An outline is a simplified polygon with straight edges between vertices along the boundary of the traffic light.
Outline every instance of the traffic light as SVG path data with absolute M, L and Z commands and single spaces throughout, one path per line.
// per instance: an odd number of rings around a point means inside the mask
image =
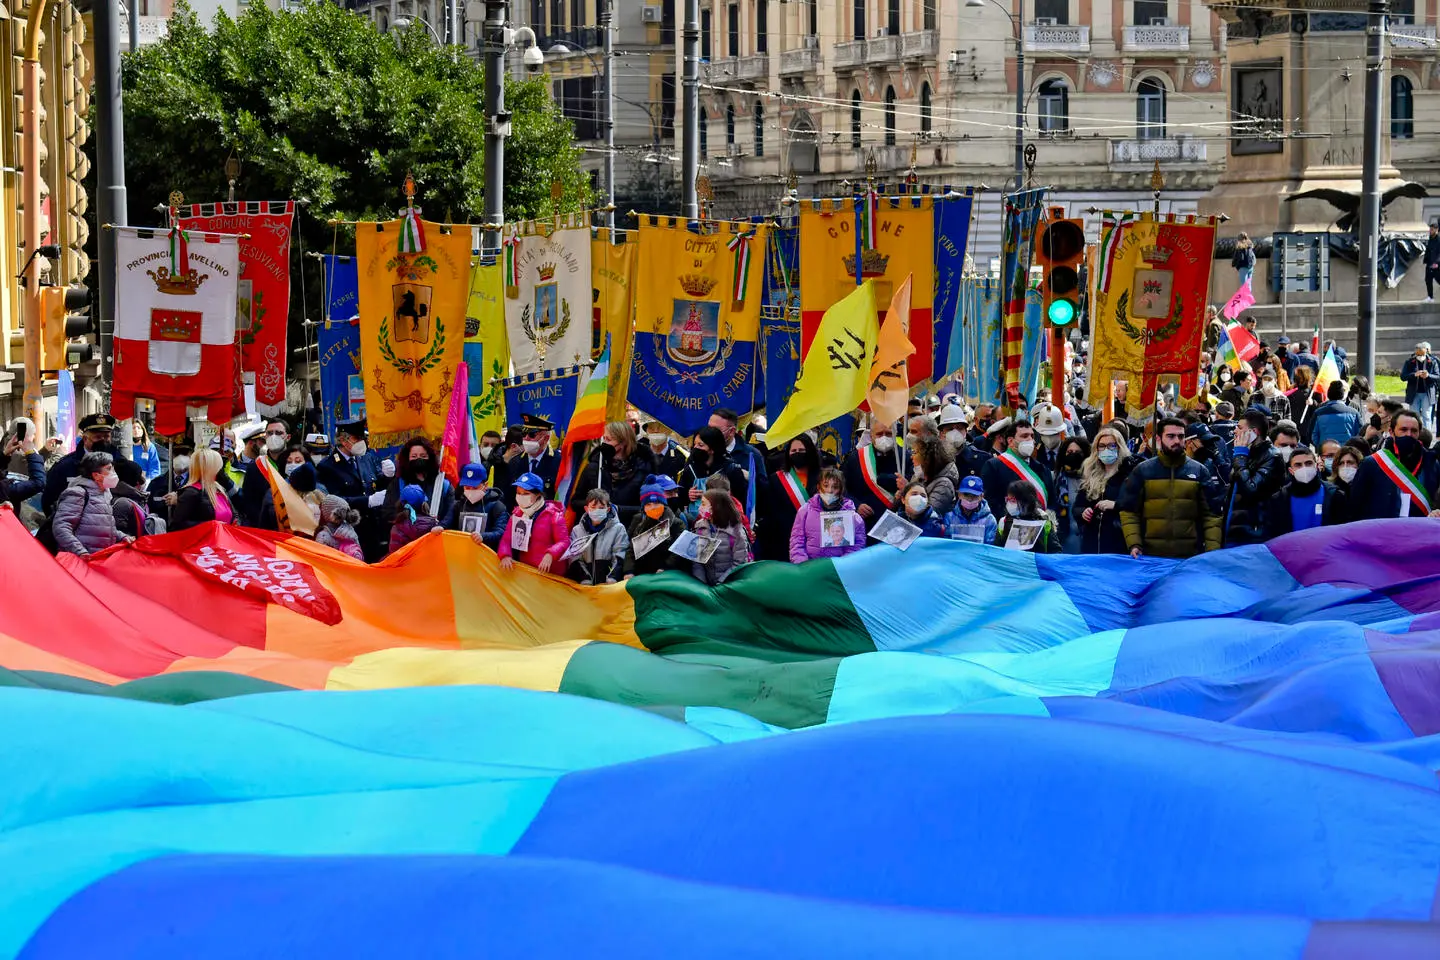
M 41 289 L 43 350 L 42 370 L 54 371 L 98 359 L 97 347 L 88 339 L 95 331 L 90 315 L 91 295 L 88 287 L 77 285 L 64 287 L 50 286 Z
M 1062 327 L 1073 323 L 1079 315 L 1081 292 L 1080 270 L 1085 252 L 1085 236 L 1082 220 L 1063 218 L 1063 208 L 1051 208 L 1050 217 L 1039 224 L 1035 246 L 1035 256 L 1042 272 L 1040 288 L 1045 317 L 1052 326 Z

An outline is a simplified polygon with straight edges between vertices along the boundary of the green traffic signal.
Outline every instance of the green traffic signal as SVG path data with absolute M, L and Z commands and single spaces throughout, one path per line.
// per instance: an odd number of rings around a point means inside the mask
M 1050 323 L 1057 326 L 1065 326 L 1074 320 L 1076 312 L 1075 306 L 1071 301 L 1063 299 L 1055 299 L 1050 302 L 1047 309 L 1047 318 Z

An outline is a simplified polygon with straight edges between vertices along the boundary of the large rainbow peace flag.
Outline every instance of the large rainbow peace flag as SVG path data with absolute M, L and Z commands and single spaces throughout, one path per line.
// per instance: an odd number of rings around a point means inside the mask
M 920 540 L 905 553 L 880 545 L 835 562 L 752 565 L 715 590 L 675 573 L 588 589 L 499 563 L 461 534 L 433 534 L 371 568 L 297 538 L 212 526 L 117 548 L 89 561 L 49 559 L 7 511 L 0 511 L 0 716 L 0 957 L 777 957 L 1434 958 L 1440 949 L 1440 524 L 1374 520 L 1183 561 L 1026 555 L 967 543 Z

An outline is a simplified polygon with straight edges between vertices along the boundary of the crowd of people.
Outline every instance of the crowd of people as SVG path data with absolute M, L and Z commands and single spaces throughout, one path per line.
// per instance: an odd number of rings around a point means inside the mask
M 606 425 L 564 503 L 555 500 L 560 463 L 551 423 L 537 417 L 480 438 L 480 459 L 459 469 L 457 490 L 443 475 L 435 446 L 417 436 L 386 457 L 368 449 L 365 422 L 340 423 L 333 438 L 313 432 L 296 441 L 285 419 L 248 423 L 222 433 L 203 449 L 154 442 L 141 420 L 130 423 L 130 449 L 122 455 L 117 421 L 103 413 L 84 418 L 77 449 L 62 456 L 54 439 L 38 446 L 33 424 L 18 420 L 7 434 L 0 498 L 28 512 L 37 535 L 51 550 L 84 556 L 142 535 L 189 529 L 209 521 L 305 534 L 360 561 L 374 562 L 435 530 L 458 530 L 497 554 L 502 570 L 522 564 L 591 585 L 676 569 L 717 585 L 753 559 L 792 562 L 842 556 L 881 542 L 907 547 L 917 537 L 963 540 L 1017 550 L 1183 558 L 1227 546 L 1256 543 L 1297 530 L 1381 517 L 1440 517 L 1440 468 L 1432 430 L 1440 366 L 1423 343 L 1405 369 L 1407 401 L 1372 396 L 1362 377 L 1331 382 L 1322 398 L 1313 396 L 1314 357 L 1282 340 L 1235 374 L 1223 366 L 1192 409 L 1162 409 L 1142 420 L 1128 417 L 1122 384 L 1110 418 L 1074 399 L 1061 408 L 1045 401 L 1009 414 L 989 403 L 970 408 L 953 395 L 913 400 L 902 424 L 861 421 L 853 451 L 838 459 L 807 433 L 769 445 L 762 414 L 743 424 L 734 410 L 716 409 L 705 427 L 685 439 L 638 413 Z M 297 524 L 295 496 L 312 514 Z

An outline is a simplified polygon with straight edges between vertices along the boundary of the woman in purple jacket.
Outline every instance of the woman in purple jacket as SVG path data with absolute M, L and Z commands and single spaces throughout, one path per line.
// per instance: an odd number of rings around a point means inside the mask
M 838 557 L 861 550 L 865 543 L 865 526 L 853 502 L 844 496 L 844 475 L 838 468 L 827 468 L 821 472 L 817 494 L 809 499 L 798 511 L 791 531 L 789 554 L 792 563 L 801 563 L 809 559 Z

